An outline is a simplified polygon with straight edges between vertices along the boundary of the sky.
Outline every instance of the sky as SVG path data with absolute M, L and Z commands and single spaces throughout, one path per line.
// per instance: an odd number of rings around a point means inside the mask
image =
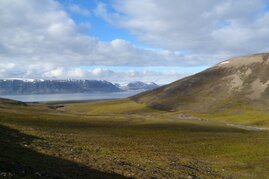
M 123 84 L 134 81 L 154 82 L 160 84 L 166 84 L 192 74 L 196 73 L 231 57 L 269 51 L 269 0 L 181 0 L 40 0 L 0 0 L 0 78 L 85 79 L 105 80 Z

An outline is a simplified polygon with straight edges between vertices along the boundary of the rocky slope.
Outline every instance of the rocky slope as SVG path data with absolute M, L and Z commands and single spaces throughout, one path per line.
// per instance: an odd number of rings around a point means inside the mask
M 269 57 L 269 53 L 263 53 L 247 56 L 233 58 L 218 64 L 204 71 L 177 81 L 165 86 L 155 89 L 151 91 L 142 93 L 131 98 L 138 102 L 143 103 L 156 108 L 167 110 L 184 110 L 204 112 L 220 111 L 228 108 L 245 107 L 250 105 L 269 110 Z

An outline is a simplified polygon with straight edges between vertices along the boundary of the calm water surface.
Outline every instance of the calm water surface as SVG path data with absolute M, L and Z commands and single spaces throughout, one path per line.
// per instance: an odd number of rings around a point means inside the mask
M 25 102 L 35 102 L 54 101 L 60 101 L 79 100 L 92 100 L 111 99 L 117 99 L 129 97 L 131 96 L 139 93 L 143 91 L 140 90 L 136 90 L 136 91 L 113 92 L 114 93 L 82 93 L 62 94 L 44 94 L 24 95 L 0 95 L 0 97 L 5 98 L 22 101 Z

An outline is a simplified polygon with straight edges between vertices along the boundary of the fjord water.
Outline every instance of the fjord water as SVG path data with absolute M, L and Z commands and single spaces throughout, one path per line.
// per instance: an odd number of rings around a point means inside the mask
M 134 90 L 130 91 L 117 92 L 105 93 L 79 93 L 75 93 L 55 94 L 41 94 L 21 95 L 0 95 L 1 98 L 6 98 L 20 101 L 27 102 L 40 102 L 57 101 L 61 101 L 80 100 L 92 100 L 111 99 L 115 99 L 126 98 L 139 93 L 143 91 L 141 90 Z

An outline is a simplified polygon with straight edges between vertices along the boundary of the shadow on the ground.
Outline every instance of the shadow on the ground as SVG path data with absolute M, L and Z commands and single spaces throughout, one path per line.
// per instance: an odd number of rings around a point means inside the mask
M 11 178 L 126 178 L 120 175 L 110 173 L 106 173 L 91 169 L 83 165 L 59 158 L 45 155 L 24 147 L 30 144 L 32 140 L 37 139 L 33 136 L 27 135 L 22 133 L 18 131 L 5 126 L 0 125 L 0 178 L 4 177 Z

